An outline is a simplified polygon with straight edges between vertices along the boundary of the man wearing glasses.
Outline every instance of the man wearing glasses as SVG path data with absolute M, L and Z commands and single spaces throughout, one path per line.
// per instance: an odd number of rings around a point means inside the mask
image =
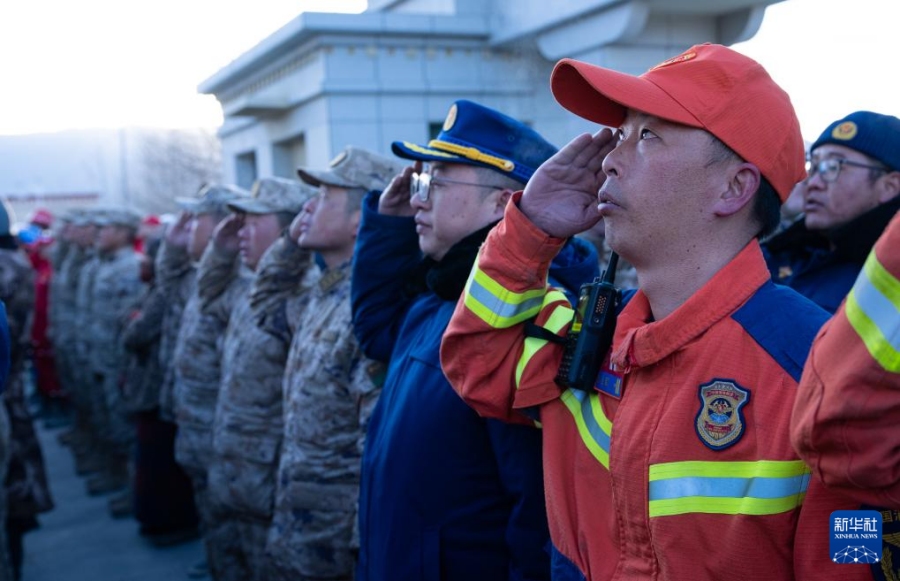
M 766 248 L 769 266 L 776 282 L 792 287 L 833 314 L 850 289 L 875 242 L 900 207 L 900 118 L 866 111 L 858 111 L 830 124 L 811 147 L 803 204 L 804 218 L 768 241 Z
M 363 456 L 359 511 L 360 550 L 357 581 L 444 580 L 533 580 L 549 578 L 548 537 L 541 472 L 540 434 L 537 430 L 481 418 L 456 395 L 445 378 L 438 358 L 441 338 L 465 284 L 480 244 L 501 217 L 512 193 L 523 188 L 539 165 L 556 152 L 555 148 L 523 123 L 473 102 L 462 100 L 453 103 L 440 134 L 426 145 L 394 141 L 393 153 L 416 163 L 398 175 L 380 196 L 370 195 L 365 199 L 353 270 L 351 295 L 355 332 L 366 355 L 389 364 L 382 393 L 369 423 Z M 572 290 L 597 275 L 597 257 L 589 243 L 572 239 L 550 273 Z

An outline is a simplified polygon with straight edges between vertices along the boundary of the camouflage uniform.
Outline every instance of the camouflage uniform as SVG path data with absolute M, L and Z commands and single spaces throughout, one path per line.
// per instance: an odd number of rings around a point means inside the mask
M 175 377 L 176 373 L 175 356 L 179 333 L 187 304 L 196 287 L 196 267 L 191 261 L 186 248 L 174 246 L 163 240 L 156 261 L 156 277 L 157 291 L 163 296 L 164 310 L 162 315 L 159 351 L 159 359 L 163 374 L 163 379 L 160 386 L 158 401 L 160 418 L 165 421 L 176 423 L 174 395 Z
M 132 247 L 126 246 L 113 252 L 100 255 L 94 280 L 90 311 L 89 340 L 89 359 L 93 380 L 91 384 L 92 394 L 92 415 L 96 432 L 100 439 L 119 455 L 127 454 L 134 435 L 132 426 L 126 419 L 121 403 L 121 384 L 124 380 L 126 355 L 121 339 L 123 330 L 132 313 L 138 309 L 144 286 L 139 277 L 139 257 Z
M 343 264 L 324 269 L 312 268 L 297 296 L 288 306 L 287 319 L 293 336 L 283 382 L 285 429 L 278 474 L 274 516 L 267 541 L 268 579 L 275 581 L 323 579 L 351 581 L 355 567 L 354 548 L 359 546 L 355 537 L 361 459 L 366 428 L 380 391 L 379 377 L 384 373 L 383 366 L 364 357 L 353 333 L 350 297 L 350 260 Z M 314 186 L 322 185 L 367 191 L 383 189 L 402 168 L 398 162 L 351 146 L 336 157 L 327 170 L 299 169 L 300 178 Z M 296 262 L 294 246 L 281 252 L 281 272 L 290 273 Z
M 380 391 L 372 380 L 380 365 L 363 358 L 352 331 L 350 304 L 350 263 L 336 269 L 322 272 L 316 269 L 304 284 L 310 289 L 288 306 L 288 320 L 293 336 L 284 377 L 285 435 L 279 464 L 274 516 L 267 543 L 271 580 L 306 579 L 352 579 L 354 561 L 351 549 L 351 539 L 356 517 L 362 447 L 366 425 Z
M 93 249 L 86 249 L 84 262 L 78 273 L 75 300 L 75 307 L 71 323 L 72 336 L 71 343 L 73 347 L 71 363 L 72 392 L 79 419 L 90 432 L 90 438 L 97 438 L 93 428 L 92 387 L 93 378 L 90 369 L 90 344 L 88 332 L 92 310 L 94 281 L 101 261 Z
M 71 396 L 76 392 L 73 379 L 75 363 L 74 339 L 76 334 L 75 317 L 79 275 L 91 255 L 88 251 L 73 244 L 60 265 L 58 273 L 51 280 L 49 326 L 49 333 L 56 348 L 57 358 L 57 372 L 66 393 Z
M 217 579 L 249 580 L 266 578 L 265 548 L 266 538 L 271 521 L 279 453 L 283 434 L 282 383 L 290 340 L 284 316 L 270 320 L 275 332 L 264 331 L 258 324 L 250 302 L 263 302 L 268 310 L 279 311 L 288 297 L 285 293 L 266 293 L 262 299 L 245 292 L 234 307 L 222 347 L 222 378 L 213 427 L 213 456 L 208 475 L 209 497 L 214 522 L 209 533 L 217 554 L 211 565 Z M 306 201 L 314 192 L 297 182 L 273 178 L 257 181 L 253 198 L 230 204 L 235 210 L 256 214 L 280 212 L 298 213 Z M 265 269 L 271 247 L 260 262 Z
M 124 413 L 131 414 L 138 412 L 155 410 L 159 404 L 159 397 L 163 376 L 159 355 L 162 321 L 167 306 L 165 294 L 159 288 L 154 286 L 145 290 L 143 297 L 140 301 L 139 313 L 127 323 L 122 333 L 122 342 L 126 355 L 124 374 L 121 397 L 121 408 Z
M 6 475 L 2 506 L 4 533 L 8 531 L 18 539 L 12 543 L 17 546 L 21 541 L 21 534 L 37 526 L 35 516 L 54 507 L 47 481 L 42 453 L 26 403 L 24 389 L 24 365 L 30 334 L 30 323 L 34 300 L 33 270 L 26 256 L 17 250 L 5 247 L 0 250 L 0 297 L 6 306 L 10 336 L 10 372 L 4 396 L 5 412 L 0 420 L 0 463 Z M 0 564 L 0 575 L 5 573 L 5 557 Z M 7 545 L 4 538 L 0 553 L 4 553 Z
M 188 303 L 196 293 L 197 266 L 191 259 L 185 246 L 177 246 L 163 239 L 156 262 L 156 281 L 159 289 L 165 296 L 166 308 L 163 318 L 160 345 L 160 359 L 164 372 L 164 379 L 160 388 L 159 415 L 163 421 L 177 423 L 175 393 L 177 365 L 176 358 L 183 318 L 191 318 L 192 330 L 198 314 L 199 298 L 187 309 Z M 176 198 L 182 209 L 193 214 L 206 214 L 223 215 L 227 213 L 226 202 L 250 194 L 236 187 L 217 184 L 209 184 L 200 190 L 195 198 Z M 225 330 L 223 325 L 219 332 L 205 341 L 212 346 L 210 353 L 215 353 L 216 362 L 210 366 L 207 382 L 216 386 L 212 391 L 217 391 L 219 378 L 218 371 L 218 355 L 215 349 L 215 337 Z M 193 362 L 187 361 L 189 367 Z
M 221 379 L 221 343 L 237 300 L 249 289 L 251 273 L 247 272 L 240 276 L 235 259 L 220 254 L 211 243 L 206 250 L 195 275 L 186 275 L 185 280 L 193 283 L 195 289 L 185 305 L 173 357 L 173 390 L 174 410 L 178 431 L 175 446 L 175 458 L 191 478 L 201 521 L 207 526 L 210 521 L 207 494 L 207 475 L 212 454 L 212 427 Z

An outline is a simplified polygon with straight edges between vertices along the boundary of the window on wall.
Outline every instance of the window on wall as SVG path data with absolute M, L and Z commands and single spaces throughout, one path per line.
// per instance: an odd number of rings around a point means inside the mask
M 278 142 L 273 145 L 273 171 L 276 176 L 288 178 L 297 178 L 297 168 L 308 165 L 304 136 L 302 134 L 292 138 Z
M 236 181 L 238 186 L 248 190 L 252 188 L 253 184 L 257 178 L 257 164 L 255 150 L 237 155 L 235 159 Z

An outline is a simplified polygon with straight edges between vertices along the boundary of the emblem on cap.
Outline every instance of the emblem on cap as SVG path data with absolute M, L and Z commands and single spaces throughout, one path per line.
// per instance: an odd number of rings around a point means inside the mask
M 720 379 L 715 379 L 707 383 L 699 386 L 699 395 L 701 406 L 695 421 L 695 427 L 698 435 L 703 443 L 708 447 L 714 450 L 722 450 L 735 444 L 743 436 L 745 425 L 741 408 L 749 401 L 750 395 L 749 390 L 742 388 L 734 380 Z
M 329 164 L 329 167 L 334 167 L 338 165 L 344 161 L 348 157 L 347 150 L 341 152 L 334 158 L 333 158 Z
M 696 52 L 687 52 L 680 55 L 671 58 L 656 65 L 648 70 L 652 71 L 657 69 L 675 64 L 684 62 L 692 60 L 696 57 Z
M 449 131 L 453 126 L 457 118 L 457 106 L 455 103 L 451 105 L 446 118 L 442 127 L 443 131 Z
M 845 141 L 851 140 L 858 134 L 858 126 L 852 121 L 846 121 L 841 123 L 834 128 L 832 132 L 832 138 Z

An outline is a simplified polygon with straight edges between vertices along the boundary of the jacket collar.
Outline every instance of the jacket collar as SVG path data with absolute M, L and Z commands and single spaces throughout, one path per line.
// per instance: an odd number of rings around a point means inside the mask
M 638 290 L 619 315 L 611 360 L 621 370 L 626 371 L 632 368 L 653 365 L 674 353 L 699 337 L 717 323 L 733 313 L 771 278 L 757 240 L 753 240 L 734 258 L 683 304 L 668 316 L 659 321 L 653 321 L 649 303 L 642 291 Z
M 900 195 L 893 199 L 872 209 L 843 225 L 826 232 L 808 231 L 802 218 L 784 231 L 772 237 L 766 244 L 769 251 L 776 253 L 784 251 L 796 251 L 804 249 L 811 253 L 816 250 L 823 250 L 831 253 L 835 262 L 850 262 L 863 264 L 871 249 L 890 221 L 900 208 Z

